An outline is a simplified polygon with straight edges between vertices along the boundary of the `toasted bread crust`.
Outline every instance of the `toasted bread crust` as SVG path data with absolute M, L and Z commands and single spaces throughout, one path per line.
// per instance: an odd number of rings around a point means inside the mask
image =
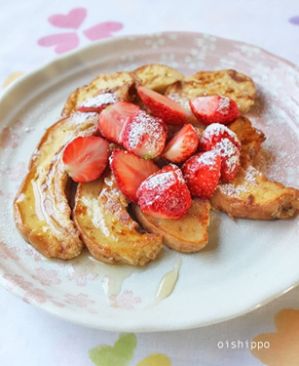
M 142 225 L 146 229 L 150 232 L 162 235 L 164 244 L 170 248 L 183 253 L 192 253 L 197 252 L 204 248 L 208 242 L 208 229 L 210 218 L 210 203 L 205 200 L 194 199 L 191 207 L 187 214 L 179 220 L 161 219 L 145 214 L 141 210 L 138 206 L 134 206 L 134 211 L 138 220 Z
M 110 92 L 114 94 L 118 100 L 130 100 L 130 90 L 134 84 L 134 78 L 132 73 L 126 72 L 115 72 L 108 74 L 101 74 L 90 83 L 73 91 L 68 98 L 63 108 L 62 112 L 62 116 L 65 117 L 70 115 L 76 111 L 77 109 L 83 102 L 100 94 Z
M 184 75 L 178 71 L 166 65 L 158 64 L 147 64 L 149 65 L 144 65 L 134 70 L 134 76 L 136 80 L 136 83 L 140 85 L 145 86 L 150 89 L 163 93 L 169 85 L 173 84 L 173 83 L 184 79 Z
M 76 109 L 77 100 L 80 89 L 78 88 L 72 92 L 67 99 L 67 100 L 64 105 L 61 113 L 61 117 L 64 118 L 70 116 Z
M 234 70 L 228 69 L 230 70 L 210 71 L 202 71 L 195 74 L 183 81 L 179 81 L 170 86 L 166 89 L 165 94 L 174 99 L 188 100 L 196 98 L 197 96 L 208 95 L 221 95 L 229 97 L 237 102 L 241 114 L 249 111 L 254 104 L 256 97 L 256 88 L 254 83 L 251 78 Z
M 225 212 L 232 217 L 264 220 L 279 219 L 288 219 L 293 217 L 298 214 L 299 206 L 299 190 L 294 188 L 290 188 L 266 178 L 263 174 L 250 165 L 246 170 L 242 169 L 233 183 L 219 186 L 211 200 L 212 206 L 217 209 Z
M 91 134 L 95 131 L 96 121 L 95 115 L 88 114 L 82 115 L 77 114 L 61 120 L 49 128 L 42 138 L 30 162 L 28 173 L 25 178 L 14 201 L 14 212 L 16 224 L 24 239 L 31 244 L 44 255 L 51 258 L 70 259 L 79 255 L 82 249 L 83 245 L 78 232 L 71 219 L 71 211 L 68 204 L 65 190 L 67 185 L 68 178 L 61 160 L 61 154 L 64 146 L 68 141 L 77 136 L 87 134 Z
M 265 136 L 263 132 L 255 128 L 249 119 L 243 116 L 241 116 L 228 126 L 230 129 L 235 132 L 238 138 L 241 143 L 241 154 L 240 158 L 242 167 L 247 167 L 255 158 L 258 154 L 261 148 L 262 144 L 265 140 Z
M 138 266 L 142 266 L 153 260 L 158 256 L 162 249 L 162 237 L 159 235 L 142 232 L 140 227 L 130 216 L 127 211 L 127 202 L 125 198 L 115 186 L 113 179 L 108 178 L 86 184 L 79 184 L 76 195 L 73 217 L 84 241 L 91 254 L 97 259 L 111 264 L 122 263 Z

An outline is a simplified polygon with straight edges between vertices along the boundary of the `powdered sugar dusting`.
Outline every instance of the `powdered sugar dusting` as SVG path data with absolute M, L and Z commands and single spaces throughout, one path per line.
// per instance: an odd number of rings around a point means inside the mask
M 215 151 L 217 151 L 225 161 L 227 171 L 230 173 L 236 168 L 236 165 L 239 165 L 240 161 L 240 151 L 229 139 L 225 138 L 218 142 L 215 146 Z
M 219 104 L 217 108 L 217 112 L 218 112 L 224 115 L 228 112 L 230 104 L 230 99 L 228 97 L 222 96 L 221 95 L 219 102 Z
M 256 183 L 257 178 L 261 173 L 252 166 L 249 166 L 246 171 L 244 177 L 243 183 L 238 185 L 231 184 L 224 184 L 220 185 L 220 188 L 221 192 L 227 195 L 232 197 L 236 197 L 240 196 L 240 194 L 247 192 L 248 192 L 248 185 L 252 185 Z
M 118 101 L 118 100 L 115 94 L 110 92 L 111 93 L 106 93 L 100 94 L 94 97 L 88 99 L 84 101 L 83 102 L 79 107 L 83 107 L 87 108 L 94 107 L 99 107 L 105 105 L 112 104 Z
M 245 177 L 244 178 L 246 182 L 251 183 L 255 183 L 256 181 L 257 176 L 261 175 L 261 174 L 257 169 L 252 166 L 249 166 L 246 171 L 245 173 Z
M 161 120 L 150 115 L 143 111 L 141 111 L 136 117 L 128 126 L 128 133 L 126 137 L 126 146 L 128 150 L 137 148 L 138 147 L 142 147 L 142 149 L 147 155 L 152 156 L 150 155 L 157 156 L 157 149 L 160 150 L 160 146 L 164 147 L 165 141 L 165 137 L 163 123 Z
M 155 189 L 160 188 L 164 190 L 168 188 L 173 184 L 175 183 L 176 179 L 173 171 L 170 171 L 166 172 L 160 172 L 157 174 L 152 176 L 148 179 L 141 185 L 143 185 L 145 189 L 150 189 L 154 190 Z
M 177 181 L 181 184 L 185 184 L 185 181 L 181 170 L 176 167 L 175 165 L 171 164 L 172 168 L 173 166 L 175 170 L 174 171 L 175 176 L 176 174 Z
M 217 139 L 222 136 L 230 137 L 233 140 L 238 142 L 238 138 L 236 134 L 234 132 L 224 125 L 219 123 L 211 123 L 203 132 L 201 138 L 201 142 L 204 143 L 211 142 L 212 138 Z
M 190 175 L 195 174 L 196 174 L 199 165 L 204 165 L 209 167 L 209 169 L 214 169 L 218 153 L 214 150 L 212 150 L 194 156 L 190 159 L 191 161 L 188 165 L 188 173 L 184 173 Z
M 217 152 L 212 150 L 204 153 L 199 156 L 198 157 L 198 162 L 199 162 L 207 166 L 213 166 L 215 164 L 215 160 L 217 155 Z

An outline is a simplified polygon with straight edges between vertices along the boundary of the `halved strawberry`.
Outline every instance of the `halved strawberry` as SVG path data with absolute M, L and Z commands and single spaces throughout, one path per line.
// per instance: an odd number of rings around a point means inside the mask
M 217 123 L 213 123 L 208 126 L 202 133 L 200 139 L 200 148 L 205 151 L 212 150 L 216 144 L 222 140 L 224 138 L 226 138 L 230 140 L 236 147 L 240 148 L 241 144 L 236 134 L 231 130 L 227 127 L 221 124 Z
M 174 165 L 168 165 L 150 176 L 145 180 L 141 184 L 137 192 L 138 204 L 143 212 L 160 218 L 173 219 L 178 219 L 184 215 L 192 205 L 191 196 L 180 169 Z
M 200 153 L 191 157 L 185 162 L 182 169 L 183 171 L 184 177 L 192 195 L 198 197 L 207 199 L 211 197 L 215 191 L 219 182 L 220 177 L 221 163 L 221 158 L 217 152 L 213 151 L 207 151 L 209 152 Z
M 200 96 L 195 99 L 190 101 L 190 106 L 193 113 L 197 119 L 201 122 L 207 125 L 216 122 L 224 124 L 227 124 L 235 120 L 240 114 L 238 107 L 235 101 L 227 97 L 214 95 L 216 96 Z
M 109 105 L 113 104 L 117 102 L 117 98 L 115 94 L 110 92 L 106 93 L 103 93 L 83 101 L 77 108 L 78 111 L 83 112 L 100 112 Z
M 168 143 L 164 151 L 163 156 L 165 158 L 172 162 L 177 163 L 181 163 L 194 154 L 197 149 L 199 142 L 198 134 L 194 127 L 190 124 L 186 124 L 174 135 Z
M 230 139 L 224 138 L 219 142 L 215 145 L 214 150 L 221 158 L 221 178 L 222 182 L 226 182 L 227 183 L 233 181 L 237 174 L 239 170 L 240 166 L 240 151 L 238 147 L 236 147 L 234 143 L 232 143 Z
M 180 125 L 186 123 L 187 117 L 185 110 L 177 103 L 173 100 L 165 96 L 143 86 L 139 86 L 137 89 L 138 94 L 142 101 L 149 110 L 151 114 L 162 119 L 166 124 Z
M 140 111 L 126 126 L 124 131 L 123 136 L 122 142 L 124 147 L 129 151 L 145 159 L 152 159 L 159 156 L 164 149 L 167 135 L 166 127 L 162 120 L 156 117 L 150 115 L 143 111 Z
M 118 187 L 127 198 L 134 202 L 137 202 L 136 192 L 142 182 L 149 176 L 160 169 L 150 160 L 145 160 L 127 151 L 119 150 L 114 150 L 111 155 L 110 160 L 110 166 L 115 178 Z
M 65 165 L 66 170 L 72 179 L 76 182 L 89 182 L 99 178 L 106 167 L 108 162 L 109 152 L 109 143 L 103 138 L 95 136 L 87 136 L 85 137 L 78 137 L 73 140 L 65 147 L 62 158 Z
M 98 128 L 101 134 L 110 141 L 120 144 L 122 143 L 123 133 L 126 126 L 130 121 L 132 121 L 141 110 L 137 105 L 131 103 L 125 102 L 118 102 L 110 106 L 101 112 L 99 117 Z

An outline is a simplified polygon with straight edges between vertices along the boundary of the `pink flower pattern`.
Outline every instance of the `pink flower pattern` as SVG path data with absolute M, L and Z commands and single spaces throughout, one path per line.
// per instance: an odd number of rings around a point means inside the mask
M 25 291 L 28 291 L 33 285 L 32 283 L 24 279 L 24 277 L 20 275 L 16 274 L 4 273 L 3 277 L 11 283 L 12 285 L 17 286 L 21 288 Z
M 95 301 L 90 299 L 89 298 L 87 294 L 81 293 L 75 295 L 69 293 L 65 295 L 65 301 L 67 304 L 76 306 L 80 308 L 85 308 L 89 305 L 91 305 L 95 303 Z
M 61 279 L 58 276 L 58 275 L 57 271 L 53 270 L 48 270 L 40 267 L 36 269 L 36 275 L 33 276 L 33 277 L 43 285 L 46 286 L 58 285 L 61 283 Z
M 121 293 L 116 296 L 110 296 L 110 302 L 112 307 L 121 308 L 129 310 L 133 310 L 137 304 L 141 303 L 141 298 L 134 295 L 133 291 L 129 290 L 125 290 L 125 291 Z
M 39 262 L 42 261 L 42 256 L 34 249 L 29 247 L 24 250 L 26 251 L 24 251 L 27 256 L 33 257 L 33 258 L 35 262 Z
M 27 299 L 28 302 L 33 301 L 39 303 L 43 303 L 47 302 L 50 298 L 43 289 L 37 288 L 31 288 L 31 289 L 25 292 L 24 297 L 23 299 Z
M 97 274 L 93 273 L 84 273 L 86 272 L 79 273 L 74 271 L 68 274 L 68 277 L 70 280 L 75 282 L 77 286 L 83 287 L 87 285 L 88 280 L 93 280 L 97 278 L 98 276 Z
M 18 260 L 20 259 L 17 253 L 19 253 L 19 248 L 15 247 L 10 247 L 6 245 L 3 241 L 0 241 L 0 258 L 6 260 L 20 261 Z
M 54 14 L 49 17 L 48 20 L 51 25 L 57 28 L 72 30 L 67 32 L 47 35 L 38 39 L 37 44 L 42 47 L 54 47 L 54 53 L 61 54 L 70 51 L 78 47 L 80 43 L 79 33 L 79 29 L 83 23 L 87 15 L 87 9 L 83 7 L 79 7 L 70 10 L 67 14 Z M 122 23 L 114 21 L 108 21 L 106 22 L 99 23 L 83 30 L 82 34 L 91 41 L 94 41 L 110 37 L 112 36 L 114 32 L 120 31 L 123 27 Z

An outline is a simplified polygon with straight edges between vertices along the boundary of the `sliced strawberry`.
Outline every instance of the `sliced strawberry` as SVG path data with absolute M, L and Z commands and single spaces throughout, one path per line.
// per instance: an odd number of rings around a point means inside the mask
M 113 150 L 110 160 L 110 166 L 113 173 L 115 177 L 116 181 L 118 187 L 127 198 L 134 202 L 137 202 L 137 198 L 136 194 L 137 190 L 142 182 L 149 176 L 160 169 L 150 160 L 145 160 L 129 152 L 121 150 Z
M 164 151 L 163 156 L 165 158 L 172 162 L 176 163 L 180 163 L 184 161 L 194 154 L 197 149 L 199 142 L 198 134 L 194 127 L 190 124 L 186 124 L 174 135 L 168 143 Z
M 233 181 L 237 174 L 239 170 L 240 166 L 240 152 L 239 148 L 234 145 L 229 138 L 224 138 L 219 142 L 215 145 L 214 149 L 221 158 L 221 178 L 222 182 L 226 182 L 227 183 Z
M 180 125 L 186 123 L 187 119 L 186 111 L 177 103 L 173 100 L 165 96 L 143 86 L 139 86 L 137 89 L 138 94 L 142 101 L 149 110 L 151 114 L 162 119 L 166 124 Z
M 216 152 L 212 151 L 207 151 L 209 152 L 200 153 L 189 158 L 185 163 L 182 168 L 185 179 L 192 195 L 198 197 L 207 199 L 211 197 L 215 191 L 219 182 L 220 177 L 221 161 L 221 157 Z
M 198 120 L 202 123 L 208 125 L 215 122 L 227 124 L 235 120 L 240 114 L 238 107 L 235 101 L 227 97 L 214 95 L 216 96 L 200 96 L 195 99 L 190 101 L 190 106 L 193 113 Z
M 122 143 L 123 133 L 126 126 L 130 121 L 132 121 L 141 110 L 139 107 L 134 104 L 126 102 L 118 102 L 113 105 L 108 107 L 100 113 L 99 119 L 98 128 L 101 134 L 110 141 L 120 144 Z
M 163 123 L 161 119 L 152 116 L 141 110 L 126 126 L 124 131 L 123 136 L 122 142 L 124 147 L 129 151 L 145 159 L 152 159 L 159 156 L 164 149 L 167 135 L 166 128 L 165 124 Z
M 184 215 L 187 212 L 191 205 L 191 196 L 180 169 L 174 165 L 169 165 L 148 177 L 140 186 L 137 192 L 138 204 L 143 212 L 160 218 L 173 219 L 178 219 Z
M 78 111 L 83 112 L 100 112 L 109 105 L 113 104 L 117 102 L 117 98 L 115 94 L 110 92 L 108 93 L 103 93 L 83 101 L 77 108 Z
M 108 162 L 109 152 L 109 143 L 101 137 L 93 136 L 88 136 L 86 137 L 78 137 L 71 141 L 65 148 L 63 154 L 63 160 L 66 170 L 72 179 L 76 182 L 89 182 L 99 178 L 106 167 Z
M 216 144 L 222 140 L 224 138 L 226 138 L 230 140 L 236 147 L 240 148 L 241 144 L 236 134 L 231 130 L 227 127 L 221 124 L 217 123 L 213 123 L 208 126 L 202 133 L 200 139 L 200 148 L 205 151 L 212 150 Z

